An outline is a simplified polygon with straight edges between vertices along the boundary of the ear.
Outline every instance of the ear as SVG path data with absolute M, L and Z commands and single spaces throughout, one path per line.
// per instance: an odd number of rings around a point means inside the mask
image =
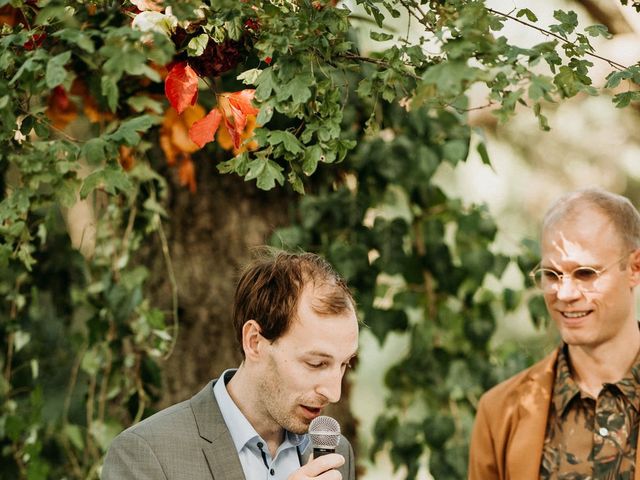
M 242 334 L 242 344 L 246 360 L 256 360 L 260 355 L 260 344 L 266 340 L 264 338 L 261 334 L 261 329 L 258 323 L 254 320 L 249 320 L 243 325 Z
M 630 283 L 632 288 L 640 284 L 640 248 L 635 250 L 631 253 L 629 257 L 630 279 Z

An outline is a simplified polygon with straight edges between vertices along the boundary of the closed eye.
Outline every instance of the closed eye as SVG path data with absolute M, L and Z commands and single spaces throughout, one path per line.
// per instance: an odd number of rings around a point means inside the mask
M 305 362 L 310 368 L 316 369 L 323 368 L 325 365 L 326 367 L 326 362 L 317 362 L 319 363 L 313 362 Z

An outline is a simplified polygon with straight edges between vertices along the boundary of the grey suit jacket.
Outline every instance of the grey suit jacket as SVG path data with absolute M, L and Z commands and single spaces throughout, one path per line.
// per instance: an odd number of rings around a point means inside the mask
M 106 456 L 101 476 L 102 480 L 251 480 L 245 478 L 232 438 L 224 421 L 213 392 L 213 380 L 192 398 L 163 410 L 124 431 L 115 438 Z M 355 480 L 355 463 L 352 447 L 343 436 L 336 451 L 345 457 L 345 463 L 340 469 L 343 480 Z M 309 460 L 311 447 L 299 459 L 302 466 Z

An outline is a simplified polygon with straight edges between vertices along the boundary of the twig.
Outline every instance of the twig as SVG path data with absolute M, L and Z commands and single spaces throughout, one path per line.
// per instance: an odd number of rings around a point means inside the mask
M 62 424 L 64 426 L 68 424 L 68 413 L 70 408 L 71 398 L 76 384 L 81 362 L 87 347 L 86 342 L 81 347 L 72 368 L 71 375 L 63 406 Z M 79 461 L 70 444 L 68 436 L 63 433 L 61 438 L 64 448 L 69 459 L 73 470 L 79 479 L 82 475 L 82 469 L 80 466 Z
M 15 332 L 11 332 L 8 336 L 7 341 L 7 347 L 6 366 L 4 374 L 5 381 L 10 385 L 11 374 L 12 360 L 14 349 Z
M 354 60 L 374 64 L 386 68 L 392 68 L 390 64 L 386 61 L 369 57 L 358 55 L 349 52 L 345 52 L 347 53 L 341 55 L 342 57 L 350 60 Z M 422 78 L 410 71 L 403 71 L 403 73 L 407 75 L 416 80 L 420 80 Z
M 135 417 L 133 423 L 138 423 L 142 418 L 146 404 L 146 394 L 144 390 L 144 386 L 142 384 L 140 372 L 140 356 L 138 355 L 136 366 L 136 388 L 138 395 L 138 409 Z
M 163 256 L 165 260 L 168 275 L 171 288 L 172 298 L 173 329 L 171 345 L 167 353 L 163 356 L 163 360 L 168 359 L 174 351 L 177 341 L 179 329 L 178 302 L 178 289 L 173 268 L 167 241 L 162 224 L 161 220 L 158 220 L 159 224 L 158 229 L 158 233 L 160 238 Z
M 420 6 L 416 4 L 412 5 L 406 0 L 400 0 L 400 4 L 406 9 L 410 16 L 412 16 L 421 24 L 426 27 L 427 27 L 425 22 L 426 14 L 420 7 Z M 411 8 L 415 8 L 420 13 L 421 17 L 418 16 Z M 431 31 L 431 29 L 427 28 L 428 31 Z
M 110 375 L 113 361 L 113 354 L 109 345 L 115 336 L 115 325 L 112 319 L 110 321 L 109 330 L 107 336 L 106 343 L 106 364 L 103 371 L 103 376 L 101 381 L 100 390 L 98 401 L 98 420 L 103 423 L 105 413 L 108 391 Z
M 574 45 L 572 42 L 555 33 L 540 27 L 516 17 L 487 7 L 487 11 L 494 14 L 514 21 L 540 32 L 547 36 L 550 36 L 557 39 L 566 44 Z M 601 60 L 605 62 L 619 70 L 625 70 L 630 68 L 607 58 L 591 52 L 585 52 L 585 55 Z

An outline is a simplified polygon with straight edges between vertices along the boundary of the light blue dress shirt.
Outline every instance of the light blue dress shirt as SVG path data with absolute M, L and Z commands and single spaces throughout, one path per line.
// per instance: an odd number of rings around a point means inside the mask
M 213 387 L 214 395 L 238 453 L 246 480 L 287 480 L 290 474 L 300 467 L 300 463 L 298 451 L 303 452 L 309 445 L 310 441 L 307 434 L 299 435 L 286 431 L 284 440 L 277 450 L 275 458 L 271 458 L 266 442 L 258 434 L 234 402 L 227 391 L 224 379 L 236 369 L 229 369 L 223 373 Z

